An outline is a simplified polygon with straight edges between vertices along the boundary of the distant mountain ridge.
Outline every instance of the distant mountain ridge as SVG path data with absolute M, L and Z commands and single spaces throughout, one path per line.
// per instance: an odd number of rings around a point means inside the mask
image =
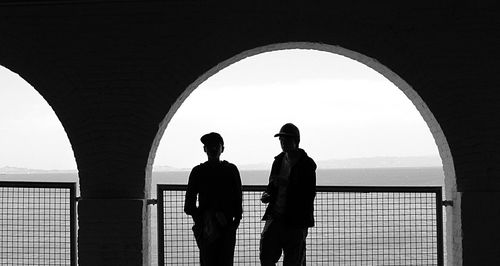
M 361 158 L 339 159 L 335 159 L 319 161 L 317 163 L 319 168 L 329 169 L 336 168 L 385 168 L 408 167 L 441 167 L 442 163 L 441 158 L 436 156 L 418 156 L 396 157 L 391 157 L 371 157 Z
M 319 160 L 315 161 L 320 169 L 344 169 L 353 168 L 357 169 L 362 168 L 390 168 L 413 167 L 442 167 L 442 162 L 440 156 L 406 156 L 402 157 L 392 156 L 386 156 L 384 157 L 373 157 L 355 158 L 339 159 Z M 243 164 L 236 164 L 240 170 L 269 170 L 272 162 L 265 162 L 267 163 Z M 182 171 L 191 170 L 186 168 L 164 167 L 158 166 L 160 167 L 154 167 L 154 171 Z
M 52 173 L 75 173 L 78 171 L 74 170 L 52 170 L 34 169 L 18 167 L 5 166 L 0 168 L 0 174 L 31 174 Z
M 183 168 L 179 168 L 166 165 L 162 165 L 158 166 L 153 165 L 153 172 L 160 172 L 177 171 L 182 171 L 191 170 L 189 169 Z

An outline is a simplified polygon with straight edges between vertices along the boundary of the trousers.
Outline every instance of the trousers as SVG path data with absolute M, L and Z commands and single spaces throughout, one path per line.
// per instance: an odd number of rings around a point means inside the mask
M 283 266 L 301 266 L 306 265 L 306 239 L 308 232 L 308 228 L 298 228 L 292 227 L 286 224 L 281 220 L 277 219 L 267 220 L 261 235 L 260 244 L 260 261 L 262 266 L 274 266 L 279 260 L 283 252 Z
M 205 266 L 232 266 L 234 259 L 234 254 L 236 239 L 236 230 L 230 227 L 224 229 L 220 231 L 218 237 L 214 239 L 209 240 L 205 238 L 200 239 L 198 244 L 200 253 L 200 265 Z

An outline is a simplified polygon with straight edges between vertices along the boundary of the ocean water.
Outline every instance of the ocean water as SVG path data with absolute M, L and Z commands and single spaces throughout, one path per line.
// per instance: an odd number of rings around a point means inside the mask
M 444 174 L 441 167 L 408 167 L 406 168 L 370 168 L 348 169 L 317 169 L 317 185 L 342 186 L 444 186 Z M 0 181 L 22 181 L 45 182 L 78 182 L 78 173 L 45 173 L 43 174 L 0 174 Z M 152 179 L 152 184 L 187 184 L 189 171 L 171 171 L 167 172 L 153 172 Z M 243 185 L 264 185 L 268 183 L 269 170 L 240 170 L 240 173 Z
M 317 169 L 317 185 L 332 186 L 444 186 L 444 174 L 441 167 L 406 167 L 404 168 L 382 168 L 338 169 Z M 189 171 L 173 171 L 169 172 L 153 172 L 153 184 L 187 184 L 189 175 Z M 270 170 L 240 170 L 240 173 L 243 185 L 267 185 Z

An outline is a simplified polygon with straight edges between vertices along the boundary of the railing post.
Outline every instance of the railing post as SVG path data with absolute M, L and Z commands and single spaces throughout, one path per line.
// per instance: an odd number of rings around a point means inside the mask
M 443 205 L 446 206 L 444 203 L 445 201 L 442 200 L 442 192 L 441 188 L 437 189 L 436 190 L 436 212 L 437 240 L 437 250 L 438 262 L 438 266 L 444 266 L 444 261 L 443 234 Z
M 164 266 L 165 264 L 164 251 L 164 222 L 163 224 L 164 218 L 164 200 L 163 196 L 164 186 L 160 185 L 157 185 L 157 225 L 158 257 L 158 266 Z

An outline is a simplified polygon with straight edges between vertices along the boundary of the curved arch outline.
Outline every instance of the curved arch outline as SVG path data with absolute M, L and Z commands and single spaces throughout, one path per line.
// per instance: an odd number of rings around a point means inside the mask
M 35 47 L 30 46 L 17 38 L 13 35 L 5 34 L 2 37 L 2 41 L 0 44 L 0 65 L 17 75 L 32 87 L 36 93 L 38 93 L 50 107 L 63 129 L 69 142 L 77 172 L 79 168 L 77 156 L 76 156 L 71 135 L 68 132 L 65 124 L 61 118 L 61 110 L 54 108 L 54 103 L 49 100 L 44 90 L 39 88 L 49 87 L 49 85 L 43 81 L 50 80 L 51 88 L 59 88 L 60 92 L 70 93 L 69 90 L 72 86 L 67 77 L 61 72 L 52 71 L 52 68 L 43 67 L 43 64 L 55 62 L 46 62 L 37 60 L 37 55 L 41 53 L 40 50 Z M 37 69 L 37 72 L 33 73 L 33 75 L 29 75 L 21 70 L 19 70 L 25 67 L 29 65 L 31 69 Z M 42 82 L 37 84 L 32 81 L 35 79 Z M 41 77 L 51 77 L 49 78 L 39 78 Z M 3 61 L 9 62 L 10 59 L 10 64 Z
M 291 49 L 315 50 L 334 53 L 357 61 L 367 66 L 376 71 L 393 83 L 409 98 L 421 115 L 428 126 L 435 141 L 442 161 L 445 178 L 445 192 L 446 198 L 453 201 L 453 207 L 446 208 L 446 226 L 444 231 L 447 232 L 445 244 L 446 242 L 447 265 L 462 265 L 462 238 L 461 229 L 460 198 L 457 191 L 455 169 L 451 151 L 444 133 L 436 119 L 428 107 L 423 100 L 411 86 L 398 75 L 376 60 L 360 53 L 337 46 L 327 44 L 307 42 L 292 42 L 288 43 L 282 43 L 263 46 L 248 50 L 234 56 L 218 64 L 205 73 L 188 86 L 172 106 L 165 117 L 159 125 L 159 129 L 152 145 L 146 168 L 146 195 L 151 186 L 152 167 L 158 146 L 166 128 L 171 119 L 188 96 L 203 82 L 223 69 L 248 57 L 268 52 Z

